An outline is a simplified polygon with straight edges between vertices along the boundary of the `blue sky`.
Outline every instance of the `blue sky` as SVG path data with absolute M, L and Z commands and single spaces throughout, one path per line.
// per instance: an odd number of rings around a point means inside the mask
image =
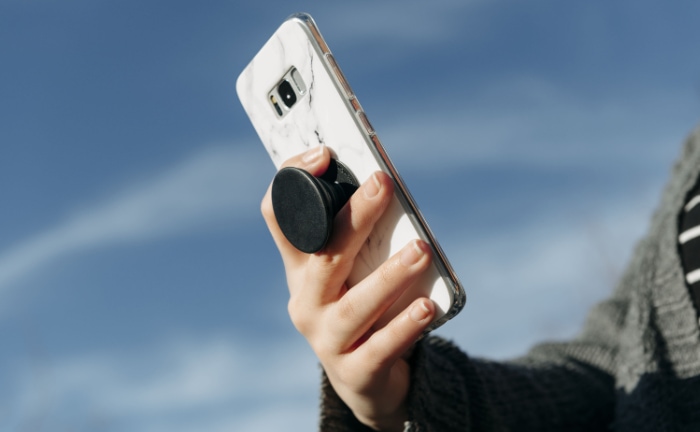
M 340 2 L 226 1 L 192 2 L 170 1 L 7 0 L 0 3 L 0 227 L 0 430 L 231 431 L 313 430 L 316 421 L 318 370 L 314 357 L 287 320 L 284 277 L 277 253 L 259 215 L 259 201 L 274 171 L 235 97 L 234 79 L 282 20 L 294 11 L 310 11 L 465 285 L 469 301 L 461 315 L 438 331 L 474 355 L 502 358 L 520 354 L 536 341 L 572 337 L 580 327 L 588 307 L 608 294 L 644 229 L 684 137 L 695 126 L 700 110 L 700 63 L 696 19 L 700 5 L 687 2 L 616 1 L 562 2 L 545 0 Z

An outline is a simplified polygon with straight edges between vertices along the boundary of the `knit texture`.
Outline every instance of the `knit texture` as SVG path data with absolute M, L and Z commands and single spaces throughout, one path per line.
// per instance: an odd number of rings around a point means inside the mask
M 679 432 L 700 431 L 700 332 L 696 313 L 685 281 L 677 245 L 679 215 L 687 193 L 697 181 L 700 170 L 700 128 L 687 141 L 651 222 L 649 233 L 636 247 L 633 257 L 612 296 L 592 309 L 581 334 L 569 342 L 540 344 L 520 358 L 505 363 L 471 358 L 449 342 L 436 337 L 428 337 L 418 343 L 412 358 L 412 386 L 408 397 L 409 419 L 406 428 L 407 432 L 492 431 L 558 431 Z M 320 426 L 322 431 L 366 431 L 324 378 Z

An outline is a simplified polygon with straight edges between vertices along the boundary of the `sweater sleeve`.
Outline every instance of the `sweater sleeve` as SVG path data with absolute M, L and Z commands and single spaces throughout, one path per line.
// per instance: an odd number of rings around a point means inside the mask
M 420 355 L 416 360 L 413 387 L 409 400 L 410 432 L 441 431 L 602 431 L 607 429 L 613 418 L 615 393 L 612 377 L 600 370 L 573 358 L 567 360 L 560 355 L 558 346 L 539 346 L 527 358 L 517 362 L 496 362 L 470 358 L 449 342 L 433 337 L 423 343 Z M 533 361 L 533 357 L 543 356 L 541 362 Z
M 629 268 L 615 293 L 607 300 L 592 308 L 581 335 L 568 342 L 538 344 L 525 355 L 512 361 L 500 362 L 471 358 L 451 343 L 436 337 L 427 338 L 418 345 L 412 365 L 412 387 L 408 401 L 411 432 L 444 431 L 569 431 L 607 431 L 614 419 L 616 392 L 614 378 L 623 330 L 627 322 L 631 303 L 637 302 L 634 288 L 636 273 Z

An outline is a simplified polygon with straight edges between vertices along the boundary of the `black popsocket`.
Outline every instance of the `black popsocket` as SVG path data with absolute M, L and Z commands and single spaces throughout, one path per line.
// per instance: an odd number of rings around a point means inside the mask
M 323 175 L 316 177 L 302 169 L 291 167 L 280 169 L 273 180 L 271 194 L 274 213 L 279 226 L 286 238 L 298 249 L 306 253 L 314 253 L 324 248 L 332 233 L 333 221 L 335 216 L 359 186 L 357 179 L 345 165 L 332 158 L 328 168 Z

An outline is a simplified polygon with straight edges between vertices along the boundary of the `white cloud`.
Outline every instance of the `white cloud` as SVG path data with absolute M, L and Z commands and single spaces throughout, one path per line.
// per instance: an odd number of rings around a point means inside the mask
M 432 101 L 429 109 L 409 111 L 386 126 L 375 122 L 380 137 L 399 166 L 422 171 L 453 169 L 467 169 L 471 166 L 498 163 L 514 166 L 591 168 L 624 166 L 628 169 L 634 167 L 651 168 L 664 173 L 675 156 L 685 135 L 693 125 L 686 124 L 693 110 L 691 96 L 666 91 L 653 91 L 627 99 L 603 99 L 587 100 L 586 95 L 575 95 L 553 84 L 536 78 L 519 77 L 494 81 L 478 95 L 473 95 L 455 104 L 454 99 L 462 96 L 453 95 L 447 104 Z M 669 116 L 669 111 L 685 115 Z
M 0 290 L 5 289 L 16 279 L 29 273 L 35 272 L 55 258 L 80 251 L 119 243 L 141 241 L 164 235 L 170 235 L 193 229 L 201 229 L 211 222 L 226 219 L 236 221 L 257 217 L 258 202 L 263 190 L 251 187 L 250 178 L 258 177 L 260 169 L 254 152 L 231 146 L 208 147 L 177 166 L 102 201 L 90 205 L 68 218 L 0 252 Z
M 37 368 L 23 368 L 18 374 L 15 398 L 22 421 L 42 417 L 58 429 L 71 426 L 71 422 L 82 422 L 91 416 L 115 425 L 117 430 L 142 431 L 250 430 L 263 431 L 279 431 L 280 421 L 294 430 L 303 430 L 316 423 L 319 373 L 313 353 L 299 340 L 276 343 L 219 337 L 202 340 L 189 339 L 127 354 L 101 353 L 61 359 L 43 367 L 41 380 L 36 379 Z M 63 412 L 71 412 L 71 420 L 61 416 Z

